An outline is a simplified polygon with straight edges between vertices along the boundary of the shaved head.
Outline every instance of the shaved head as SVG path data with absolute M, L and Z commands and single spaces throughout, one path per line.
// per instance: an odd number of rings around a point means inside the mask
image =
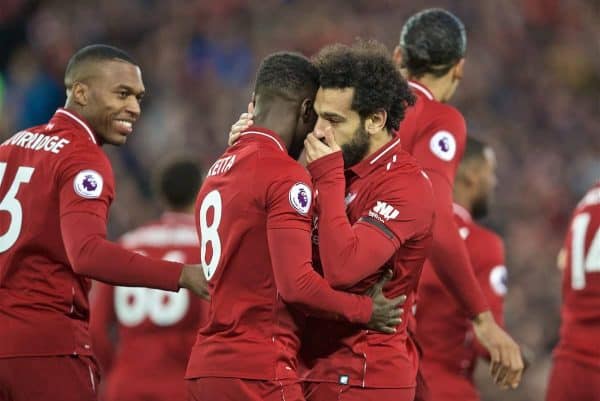
M 131 56 L 124 51 L 115 47 L 107 45 L 97 44 L 84 47 L 75 53 L 69 61 L 65 73 L 64 82 L 66 89 L 71 89 L 74 82 L 85 82 L 98 73 L 98 63 L 104 61 L 122 61 L 133 65 L 138 66 Z

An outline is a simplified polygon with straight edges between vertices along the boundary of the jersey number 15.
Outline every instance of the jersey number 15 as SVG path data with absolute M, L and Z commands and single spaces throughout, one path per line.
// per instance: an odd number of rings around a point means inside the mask
M 10 223 L 6 232 L 0 234 L 0 253 L 4 252 L 14 245 L 18 238 L 22 227 L 23 213 L 21 204 L 16 198 L 19 188 L 22 183 L 29 183 L 35 169 L 31 167 L 19 167 L 15 176 L 7 192 L 0 202 L 0 212 L 4 211 L 10 213 Z M 2 185 L 6 169 L 7 162 L 0 162 L 0 185 Z

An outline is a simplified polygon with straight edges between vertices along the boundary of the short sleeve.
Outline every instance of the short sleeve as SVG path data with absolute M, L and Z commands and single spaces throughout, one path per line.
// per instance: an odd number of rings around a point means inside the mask
M 431 186 L 427 178 L 419 172 L 409 180 L 398 177 L 390 179 L 376 186 L 377 190 L 362 212 L 357 224 L 368 224 L 382 231 L 392 241 L 397 249 L 408 240 L 415 238 L 420 238 L 428 234 L 432 230 L 434 212 L 433 197 Z
M 413 150 L 413 156 L 417 159 L 424 170 L 430 170 L 435 171 L 444 176 L 450 184 L 453 184 L 456 171 L 464 152 L 466 137 L 466 125 L 463 117 L 456 109 L 448 107 L 438 114 L 434 119 L 426 128 L 425 132 L 418 138 Z
M 59 190 L 60 213 L 61 217 L 67 214 L 75 212 L 84 212 L 94 214 L 104 219 L 107 218 L 109 207 L 114 197 L 114 179 L 111 166 L 106 156 L 99 147 L 89 147 L 77 147 L 71 152 L 58 164 L 57 183 Z
M 313 201 L 313 190 L 310 178 L 307 172 L 296 162 L 291 161 L 288 163 L 268 163 L 267 167 L 269 171 L 265 174 L 267 188 L 265 203 L 266 210 L 268 215 L 267 224 L 267 229 L 288 228 L 302 229 L 308 232 L 311 232 Z

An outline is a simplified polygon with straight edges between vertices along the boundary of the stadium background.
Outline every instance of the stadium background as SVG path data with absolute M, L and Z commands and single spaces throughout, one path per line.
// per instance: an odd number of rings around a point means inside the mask
M 77 48 L 96 41 L 120 46 L 131 52 L 141 64 L 147 90 L 142 116 L 129 143 L 122 148 L 106 147 L 112 161 L 117 181 L 117 198 L 110 216 L 110 234 L 112 238 L 158 214 L 160 207 L 151 190 L 151 172 L 161 158 L 173 152 L 185 151 L 198 158 L 206 169 L 225 146 L 228 129 L 247 105 L 256 68 L 262 57 L 275 50 L 290 49 L 312 55 L 322 46 L 336 41 L 350 43 L 355 37 L 376 38 L 392 49 L 397 43 L 401 26 L 409 15 L 425 7 L 441 6 L 463 19 L 468 31 L 466 75 L 453 102 L 465 115 L 469 134 L 487 140 L 496 150 L 499 162 L 499 183 L 495 204 L 486 223 L 500 233 L 506 241 L 508 267 L 510 275 L 506 309 L 507 326 L 513 335 L 536 354 L 520 390 L 509 393 L 495 391 L 490 379 L 482 375 L 484 400 L 543 400 L 551 349 L 557 340 L 559 319 L 560 277 L 555 261 L 572 208 L 585 191 L 600 175 L 600 3 L 582 0 L 428 1 L 358 0 L 317 1 L 271 0 L 256 1 L 230 0 L 211 1 L 161 0 L 44 1 L 0 0 L 0 142 L 19 129 L 45 122 L 63 101 L 62 76 L 68 58 Z

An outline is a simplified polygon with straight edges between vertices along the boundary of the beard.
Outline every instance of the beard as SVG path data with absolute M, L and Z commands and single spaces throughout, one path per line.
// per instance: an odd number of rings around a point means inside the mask
M 370 142 L 368 133 L 361 124 L 354 133 L 350 142 L 343 145 L 341 145 L 341 149 L 344 161 L 345 168 L 349 168 L 357 164 L 364 158 L 368 151 Z
M 487 216 L 489 209 L 489 200 L 487 196 L 481 196 L 473 202 L 472 207 L 472 211 L 471 209 L 473 219 L 478 220 L 483 218 Z

